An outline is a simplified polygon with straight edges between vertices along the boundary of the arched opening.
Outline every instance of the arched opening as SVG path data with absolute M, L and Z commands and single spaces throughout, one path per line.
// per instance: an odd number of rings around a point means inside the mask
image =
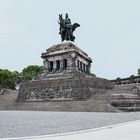
M 66 70 L 67 68 L 67 59 L 63 59 L 63 69 Z
M 56 60 L 56 70 L 59 70 L 60 68 L 60 61 L 58 60 Z
M 53 69 L 53 61 L 50 61 L 49 70 L 50 71 L 54 70 Z

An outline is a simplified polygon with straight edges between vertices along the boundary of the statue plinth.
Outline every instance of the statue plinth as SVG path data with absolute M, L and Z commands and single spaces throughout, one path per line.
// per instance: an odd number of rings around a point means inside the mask
M 111 89 L 112 87 L 111 83 L 108 80 L 94 77 L 90 73 L 90 68 L 92 61 L 92 60 L 87 54 L 77 47 L 74 42 L 69 41 L 67 41 L 56 45 L 54 45 L 48 49 L 47 49 L 45 53 L 42 53 L 41 58 L 43 58 L 43 62 L 46 69 L 43 73 L 37 76 L 35 80 L 30 81 L 23 83 L 22 84 L 20 88 L 18 96 L 17 101 L 21 102 L 38 101 L 59 101 L 80 100 L 84 100 L 89 99 L 92 95 L 96 94 L 99 90 L 102 90 Z
M 88 55 L 76 46 L 75 43 L 74 43 L 70 41 L 67 41 L 56 45 L 53 45 L 51 48 L 47 49 L 45 53 L 42 53 L 41 57 L 43 58 L 44 64 L 44 65 L 46 69 L 47 70 L 45 76 L 44 74 L 44 78 L 50 75 L 54 75 L 69 73 L 75 73 L 75 72 L 79 73 L 83 73 L 87 74 L 90 73 L 90 68 L 92 60 L 91 59 Z

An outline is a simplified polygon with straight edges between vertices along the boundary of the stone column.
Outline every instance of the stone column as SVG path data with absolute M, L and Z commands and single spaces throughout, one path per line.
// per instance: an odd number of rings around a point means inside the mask
M 60 60 L 60 71 L 63 70 L 63 60 Z
M 45 60 L 44 61 L 43 63 L 46 70 L 49 70 L 49 61 Z
M 67 67 L 72 67 L 72 58 L 67 58 Z
M 56 73 L 60 73 L 64 70 L 63 65 L 63 60 L 59 60 L 60 64 L 60 66 L 59 70 L 56 71 Z
M 68 69 L 71 70 L 75 69 L 76 67 L 76 59 L 71 57 L 69 58 L 68 58 L 67 62 L 68 60 Z
M 86 72 L 89 73 L 90 73 L 91 65 L 90 61 L 88 65 L 86 65 Z
M 52 72 L 54 72 L 55 74 L 56 70 L 56 61 L 53 61 L 53 68 Z
M 78 71 L 79 69 L 79 65 L 81 64 L 77 64 L 80 62 L 79 61 L 78 59 L 75 59 L 75 67 Z
M 91 63 L 89 61 L 89 74 L 91 71 Z
M 89 65 L 86 65 L 86 73 L 89 73 Z
M 83 70 L 85 73 L 85 63 L 83 63 Z

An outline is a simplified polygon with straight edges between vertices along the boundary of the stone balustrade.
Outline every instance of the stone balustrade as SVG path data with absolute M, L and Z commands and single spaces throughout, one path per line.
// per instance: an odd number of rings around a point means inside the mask
M 114 80 L 110 80 L 110 81 L 112 84 L 113 85 L 122 85 L 127 84 L 140 83 L 140 76 L 136 76 L 132 75 L 130 77 L 124 78 L 118 78 Z

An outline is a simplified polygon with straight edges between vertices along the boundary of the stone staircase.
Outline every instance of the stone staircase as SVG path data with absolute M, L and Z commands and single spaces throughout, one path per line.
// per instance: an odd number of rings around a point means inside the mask
M 118 109 L 125 111 L 140 111 L 140 84 L 132 84 L 128 85 L 123 85 L 115 86 L 113 90 L 111 91 L 110 104 Z

